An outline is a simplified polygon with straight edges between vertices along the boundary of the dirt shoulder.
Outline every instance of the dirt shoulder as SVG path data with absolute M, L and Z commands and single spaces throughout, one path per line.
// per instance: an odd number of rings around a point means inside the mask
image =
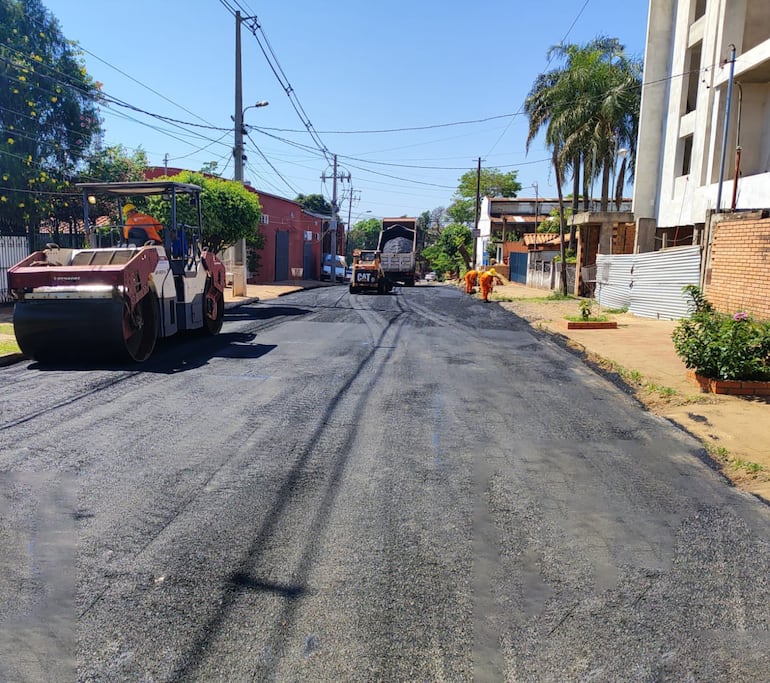
M 507 310 L 526 320 L 534 327 L 543 331 L 633 396 L 650 411 L 673 422 L 702 442 L 712 464 L 738 487 L 770 502 L 770 440 L 767 433 L 770 420 L 770 399 L 704 394 L 687 376 L 686 368 L 675 352 L 671 338 L 676 322 L 641 318 L 625 313 L 604 313 L 618 324 L 618 329 L 592 330 L 567 330 L 565 316 L 579 316 L 578 300 L 548 300 L 550 293 L 514 284 L 496 286 L 491 298 Z

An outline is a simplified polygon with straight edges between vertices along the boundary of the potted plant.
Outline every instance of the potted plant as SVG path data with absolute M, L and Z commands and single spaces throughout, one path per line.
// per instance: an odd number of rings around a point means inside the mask
M 748 313 L 741 311 L 731 315 L 717 312 L 705 298 L 697 286 L 689 286 L 682 289 L 690 298 L 691 316 L 678 324 L 672 335 L 675 350 L 703 390 L 715 393 L 751 394 L 770 395 L 770 322 L 755 321 Z
M 617 328 L 617 322 L 614 320 L 610 320 L 608 316 L 600 314 L 594 315 L 593 311 L 594 301 L 590 299 L 582 299 L 579 303 L 579 316 L 566 316 L 566 324 L 568 329 L 613 329 Z

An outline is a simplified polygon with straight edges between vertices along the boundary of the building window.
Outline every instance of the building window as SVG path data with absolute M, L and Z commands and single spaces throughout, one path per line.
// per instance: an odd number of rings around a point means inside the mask
M 695 21 L 705 15 L 707 0 L 696 0 L 695 5 L 694 18 L 693 20 Z
M 263 213 L 262 215 L 261 213 L 260 223 L 265 225 L 269 224 L 269 215 Z
M 702 43 L 697 43 L 687 52 L 686 68 L 688 73 L 687 80 L 687 84 L 685 114 L 695 110 L 697 105 L 697 101 L 698 91 L 701 80 L 701 61 Z
M 682 156 L 681 175 L 687 175 L 691 172 L 691 168 L 693 144 L 693 135 L 688 135 L 680 141 L 682 152 Z

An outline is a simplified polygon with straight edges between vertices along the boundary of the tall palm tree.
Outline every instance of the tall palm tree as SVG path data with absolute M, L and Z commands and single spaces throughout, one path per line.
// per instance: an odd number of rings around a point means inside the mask
M 626 56 L 622 46 L 616 38 L 598 37 L 584 45 L 557 45 L 548 50 L 549 59 L 561 58 L 563 65 L 538 76 L 525 102 L 524 109 L 529 118 L 529 130 L 526 145 L 527 150 L 536 136 L 545 128 L 546 143 L 553 150 L 558 148 L 556 163 L 560 182 L 570 173 L 573 181 L 573 212 L 577 211 L 581 186 L 580 177 L 582 171 L 584 206 L 590 184 L 596 176 L 602 178 L 602 210 L 606 210 L 609 202 L 609 180 L 619 147 L 629 148 L 629 167 L 633 168 L 641 91 L 641 62 Z M 570 246 L 574 249 L 574 225 L 570 235 Z

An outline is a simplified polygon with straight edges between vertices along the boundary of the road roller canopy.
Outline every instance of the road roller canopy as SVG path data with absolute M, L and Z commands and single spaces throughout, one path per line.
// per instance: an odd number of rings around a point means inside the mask
M 127 196 L 145 196 L 167 194 L 197 194 L 203 191 L 201 187 L 194 184 L 169 181 L 138 181 L 136 182 L 80 183 L 75 185 L 85 193 L 98 194 L 104 194 L 118 197 Z

